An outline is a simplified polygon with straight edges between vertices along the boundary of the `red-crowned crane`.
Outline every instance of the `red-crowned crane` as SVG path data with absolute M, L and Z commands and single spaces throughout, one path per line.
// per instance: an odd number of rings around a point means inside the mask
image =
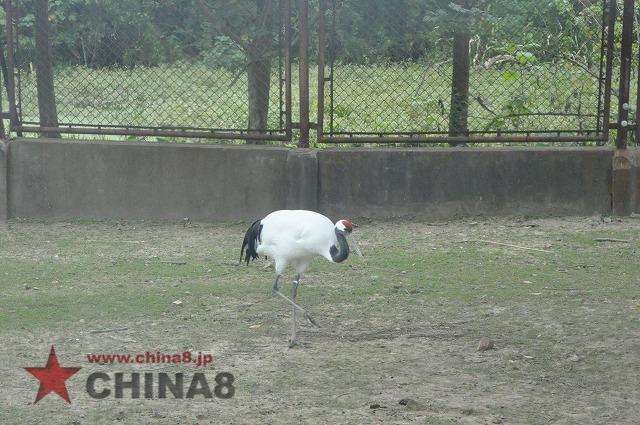
M 264 218 L 253 223 L 246 232 L 242 246 L 240 261 L 246 261 L 247 265 L 261 254 L 273 259 L 276 277 L 272 287 L 272 292 L 280 296 L 293 305 L 292 333 L 289 342 L 290 347 L 297 345 L 296 333 L 297 323 L 297 310 L 303 312 L 305 318 L 314 325 L 318 326 L 314 320 L 307 311 L 296 303 L 297 290 L 300 282 L 300 277 L 308 268 L 314 258 L 320 256 L 334 263 L 340 263 L 348 258 L 350 250 L 346 238 L 353 230 L 352 224 L 347 220 L 339 220 L 334 224 L 325 216 L 312 211 L 302 210 L 280 210 L 271 213 Z M 290 264 L 296 273 L 291 292 L 291 298 L 287 297 L 278 290 L 278 282 L 285 270 Z

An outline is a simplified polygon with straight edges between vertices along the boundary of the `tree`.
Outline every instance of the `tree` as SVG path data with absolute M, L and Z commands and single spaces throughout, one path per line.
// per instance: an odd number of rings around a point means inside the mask
M 466 136 L 468 132 L 469 87 L 470 69 L 470 54 L 469 49 L 471 37 L 469 29 L 465 22 L 454 29 L 452 51 L 453 63 L 451 93 L 451 103 L 449 119 L 449 136 Z
M 49 18 L 52 30 L 51 39 L 57 63 L 72 63 L 94 68 L 117 66 L 131 68 L 138 66 L 155 66 L 171 60 L 180 49 L 172 36 L 178 26 L 183 25 L 193 28 L 193 23 L 187 17 L 195 14 L 188 7 L 188 0 L 183 1 L 182 7 L 178 8 L 173 1 L 137 0 L 50 0 Z M 171 27 L 161 20 L 161 15 L 169 15 L 175 24 Z M 164 37 L 160 27 L 168 33 L 169 37 Z M 196 25 L 193 33 L 197 33 Z
M 279 0 L 230 1 L 226 2 L 200 0 L 201 8 L 214 26 L 236 44 L 243 52 L 245 56 L 245 62 L 244 67 L 247 73 L 248 113 L 248 129 L 258 131 L 267 129 L 272 65 L 273 58 L 277 51 L 276 40 L 279 9 Z
M 336 24 L 337 45 L 336 60 L 347 63 L 396 62 L 416 61 L 422 58 L 433 50 L 434 39 L 424 21 L 426 14 L 433 9 L 425 0 L 350 0 L 337 3 L 338 17 Z
M 40 125 L 44 127 L 58 127 L 58 119 L 54 86 L 49 35 L 49 24 L 48 19 L 49 13 L 48 0 L 35 0 L 34 4 L 35 24 L 35 66 L 37 77 L 37 91 Z M 42 136 L 60 138 L 60 132 L 44 132 Z
M 435 12 L 426 19 L 437 25 L 445 35 L 453 37 L 452 50 L 452 57 L 453 61 L 449 125 L 449 136 L 468 136 L 469 83 L 470 69 L 470 51 L 471 31 L 475 24 L 476 19 L 482 15 L 480 8 L 487 0 L 456 0 L 452 2 L 448 0 L 433 0 Z

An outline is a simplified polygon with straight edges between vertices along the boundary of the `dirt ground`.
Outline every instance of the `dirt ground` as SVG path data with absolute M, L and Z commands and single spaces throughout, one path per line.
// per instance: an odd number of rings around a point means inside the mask
M 397 220 L 383 221 L 357 220 L 356 235 L 365 258 L 353 255 L 340 266 L 318 259 L 302 280 L 298 300 L 313 313 L 321 328 L 302 322 L 298 336 L 306 345 L 288 349 L 291 308 L 270 292 L 274 273 L 261 262 L 238 266 L 239 249 L 246 223 L 214 224 L 122 222 L 51 223 L 15 220 L 0 229 L 0 371 L 2 378 L 0 424 L 219 424 L 336 424 L 451 424 L 637 424 L 640 411 L 640 218 L 587 217 L 530 219 L 482 219 L 432 223 Z M 194 373 L 204 371 L 212 389 L 217 372 L 231 372 L 234 376 L 234 398 L 132 399 L 127 389 L 120 400 L 113 395 L 115 373 L 141 372 L 184 373 L 187 387 Z M 213 366 L 150 364 L 91 364 L 85 356 L 90 353 L 147 353 L 207 352 L 214 355 Z M 39 382 L 22 368 L 44 366 L 52 344 L 63 367 L 83 368 L 66 382 L 71 404 L 52 393 L 34 405 Z M 92 372 L 107 372 L 113 394 L 101 400 L 91 398 L 84 387 Z M 493 341 L 494 349 L 477 351 L 482 337 Z M 282 291 L 289 292 L 289 275 Z

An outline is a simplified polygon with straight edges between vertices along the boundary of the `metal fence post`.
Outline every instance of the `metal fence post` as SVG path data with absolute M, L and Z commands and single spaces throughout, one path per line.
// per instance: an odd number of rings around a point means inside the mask
M 9 106 L 10 122 L 10 131 L 15 131 L 19 125 L 18 122 L 18 117 L 16 108 L 15 85 L 14 73 L 15 69 L 14 52 L 13 12 L 11 0 L 5 0 L 6 29 L 7 43 L 7 57 L 8 79 L 7 90 Z
M 607 18 L 607 29 L 606 56 L 604 89 L 603 122 L 603 141 L 605 144 L 609 140 L 611 120 L 611 104 L 612 90 L 613 68 L 615 45 L 615 29 L 617 14 L 617 0 L 605 0 L 602 7 L 605 8 L 605 14 Z M 603 23 L 604 26 L 604 18 Z
M 291 0 L 284 0 L 283 3 L 284 37 L 284 47 L 285 75 L 285 106 L 286 110 L 285 125 L 286 136 L 289 141 L 292 140 L 292 64 L 291 66 L 292 58 L 292 25 L 291 4 Z
M 318 92 L 317 121 L 316 128 L 318 140 L 320 142 L 323 136 L 324 130 L 324 114 L 325 100 L 324 96 L 325 74 L 325 64 L 326 60 L 325 51 L 326 46 L 325 31 L 325 13 L 326 7 L 325 0 L 319 0 L 318 11 L 318 55 L 317 59 L 318 71 Z
M 635 141 L 636 145 L 640 146 L 640 90 L 637 89 L 640 88 L 640 45 L 638 51 L 637 63 L 638 83 L 637 81 L 636 105 L 635 128 Z
M 300 104 L 299 109 L 300 117 L 299 121 L 300 133 L 300 139 L 298 145 L 301 148 L 309 148 L 309 69 L 308 50 L 309 36 L 308 7 L 308 0 L 298 0 L 299 37 L 299 90 Z
M 620 73 L 619 99 L 618 118 L 619 125 L 616 143 L 617 149 L 626 149 L 627 145 L 627 138 L 629 127 L 629 106 L 630 89 L 632 57 L 633 33 L 634 15 L 634 6 L 635 0 L 624 0 L 623 20 Z

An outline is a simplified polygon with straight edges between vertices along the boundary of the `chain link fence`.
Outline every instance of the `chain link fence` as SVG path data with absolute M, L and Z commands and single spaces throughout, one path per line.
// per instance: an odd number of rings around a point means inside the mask
M 525 137 L 532 139 L 577 140 L 597 137 L 602 134 L 609 106 L 605 96 L 608 25 L 607 0 L 550 0 L 532 2 L 527 0 L 400 0 L 392 2 L 373 0 L 325 0 L 324 4 L 325 52 L 321 57 L 326 64 L 326 78 L 321 86 L 325 104 L 324 141 L 443 141 L 478 137 L 477 141 L 496 141 L 496 136 Z
M 387 0 L 111 0 L 103 1 L 5 0 L 7 51 L 7 68 L 14 69 L 15 79 L 4 72 L 14 130 L 54 136 L 70 133 L 145 137 L 179 136 L 225 139 L 291 141 L 295 129 L 309 126 L 317 128 L 317 142 L 350 143 L 426 143 L 505 142 L 605 142 L 609 135 L 610 110 L 617 110 L 618 81 L 620 31 L 612 31 L 622 1 L 608 0 Z M 309 74 L 310 87 L 292 71 L 292 64 Z M 298 15 L 301 3 L 310 10 L 308 26 Z
M 61 131 L 124 133 L 135 135 L 159 134 L 212 136 L 220 132 L 227 138 L 248 138 L 254 135 L 262 139 L 286 139 L 290 109 L 285 92 L 289 86 L 286 40 L 288 33 L 289 2 L 282 0 L 220 2 L 213 0 L 126 1 L 13 1 L 17 98 L 19 118 L 23 127 L 59 127 Z

